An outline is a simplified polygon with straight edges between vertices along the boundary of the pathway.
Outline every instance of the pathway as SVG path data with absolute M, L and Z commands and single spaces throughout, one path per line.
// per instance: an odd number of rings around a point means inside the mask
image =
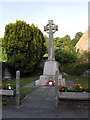
M 22 102 L 22 104 L 19 109 L 15 106 L 9 105 L 5 107 L 4 107 L 2 112 L 3 118 L 88 118 L 88 101 L 72 101 L 64 100 L 66 101 L 61 100 L 59 105 L 57 109 L 55 106 L 55 88 L 53 87 L 40 87 L 38 88 L 32 93 L 27 96 Z

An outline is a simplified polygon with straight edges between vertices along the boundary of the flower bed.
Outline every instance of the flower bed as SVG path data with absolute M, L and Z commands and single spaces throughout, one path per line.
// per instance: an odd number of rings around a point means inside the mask
M 72 86 L 68 88 L 66 85 L 67 84 L 58 84 L 58 90 L 61 92 L 83 92 L 84 91 L 89 92 L 89 90 L 87 88 L 86 90 L 83 88 L 81 84 L 74 83 L 73 86 Z
M 1 85 L 0 83 L 0 95 L 4 95 L 13 96 L 15 93 L 15 87 L 10 84 L 6 83 L 2 83 Z
M 90 91 L 89 93 L 87 92 L 59 92 L 58 94 L 58 98 L 61 99 L 65 99 L 70 100 L 68 99 L 77 100 L 90 100 Z
M 66 99 L 79 100 L 90 100 L 90 93 L 88 89 L 86 90 L 83 88 L 81 84 L 74 83 L 71 87 L 67 87 L 67 85 L 65 84 L 58 84 L 58 95 L 59 99 Z
M 5 90 L 14 90 L 16 88 L 14 86 L 8 83 L 4 83 L 0 84 L 0 89 Z

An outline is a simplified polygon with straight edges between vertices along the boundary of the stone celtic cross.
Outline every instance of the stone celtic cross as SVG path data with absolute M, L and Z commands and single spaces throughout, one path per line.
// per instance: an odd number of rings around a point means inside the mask
M 53 35 L 58 29 L 58 26 L 53 23 L 53 20 L 48 20 L 48 24 L 45 26 L 44 27 L 44 31 L 46 31 L 49 35 L 48 48 L 48 60 L 52 60 L 50 61 L 55 60 L 54 50 L 54 46 Z

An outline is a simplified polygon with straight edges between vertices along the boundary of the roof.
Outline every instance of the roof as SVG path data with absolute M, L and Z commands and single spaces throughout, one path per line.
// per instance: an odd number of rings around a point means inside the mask
M 79 49 L 80 52 L 87 51 L 87 53 L 90 49 L 89 47 L 90 33 L 90 27 L 89 25 L 88 30 L 86 30 L 86 31 L 77 43 L 75 47 L 76 47 L 76 51 Z

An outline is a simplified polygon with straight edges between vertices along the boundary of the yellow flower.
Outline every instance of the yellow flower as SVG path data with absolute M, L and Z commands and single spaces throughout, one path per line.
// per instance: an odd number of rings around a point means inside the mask
M 64 83 L 60 85 L 65 86 L 67 85 Z
M 78 84 L 78 86 L 81 86 L 81 84 Z

